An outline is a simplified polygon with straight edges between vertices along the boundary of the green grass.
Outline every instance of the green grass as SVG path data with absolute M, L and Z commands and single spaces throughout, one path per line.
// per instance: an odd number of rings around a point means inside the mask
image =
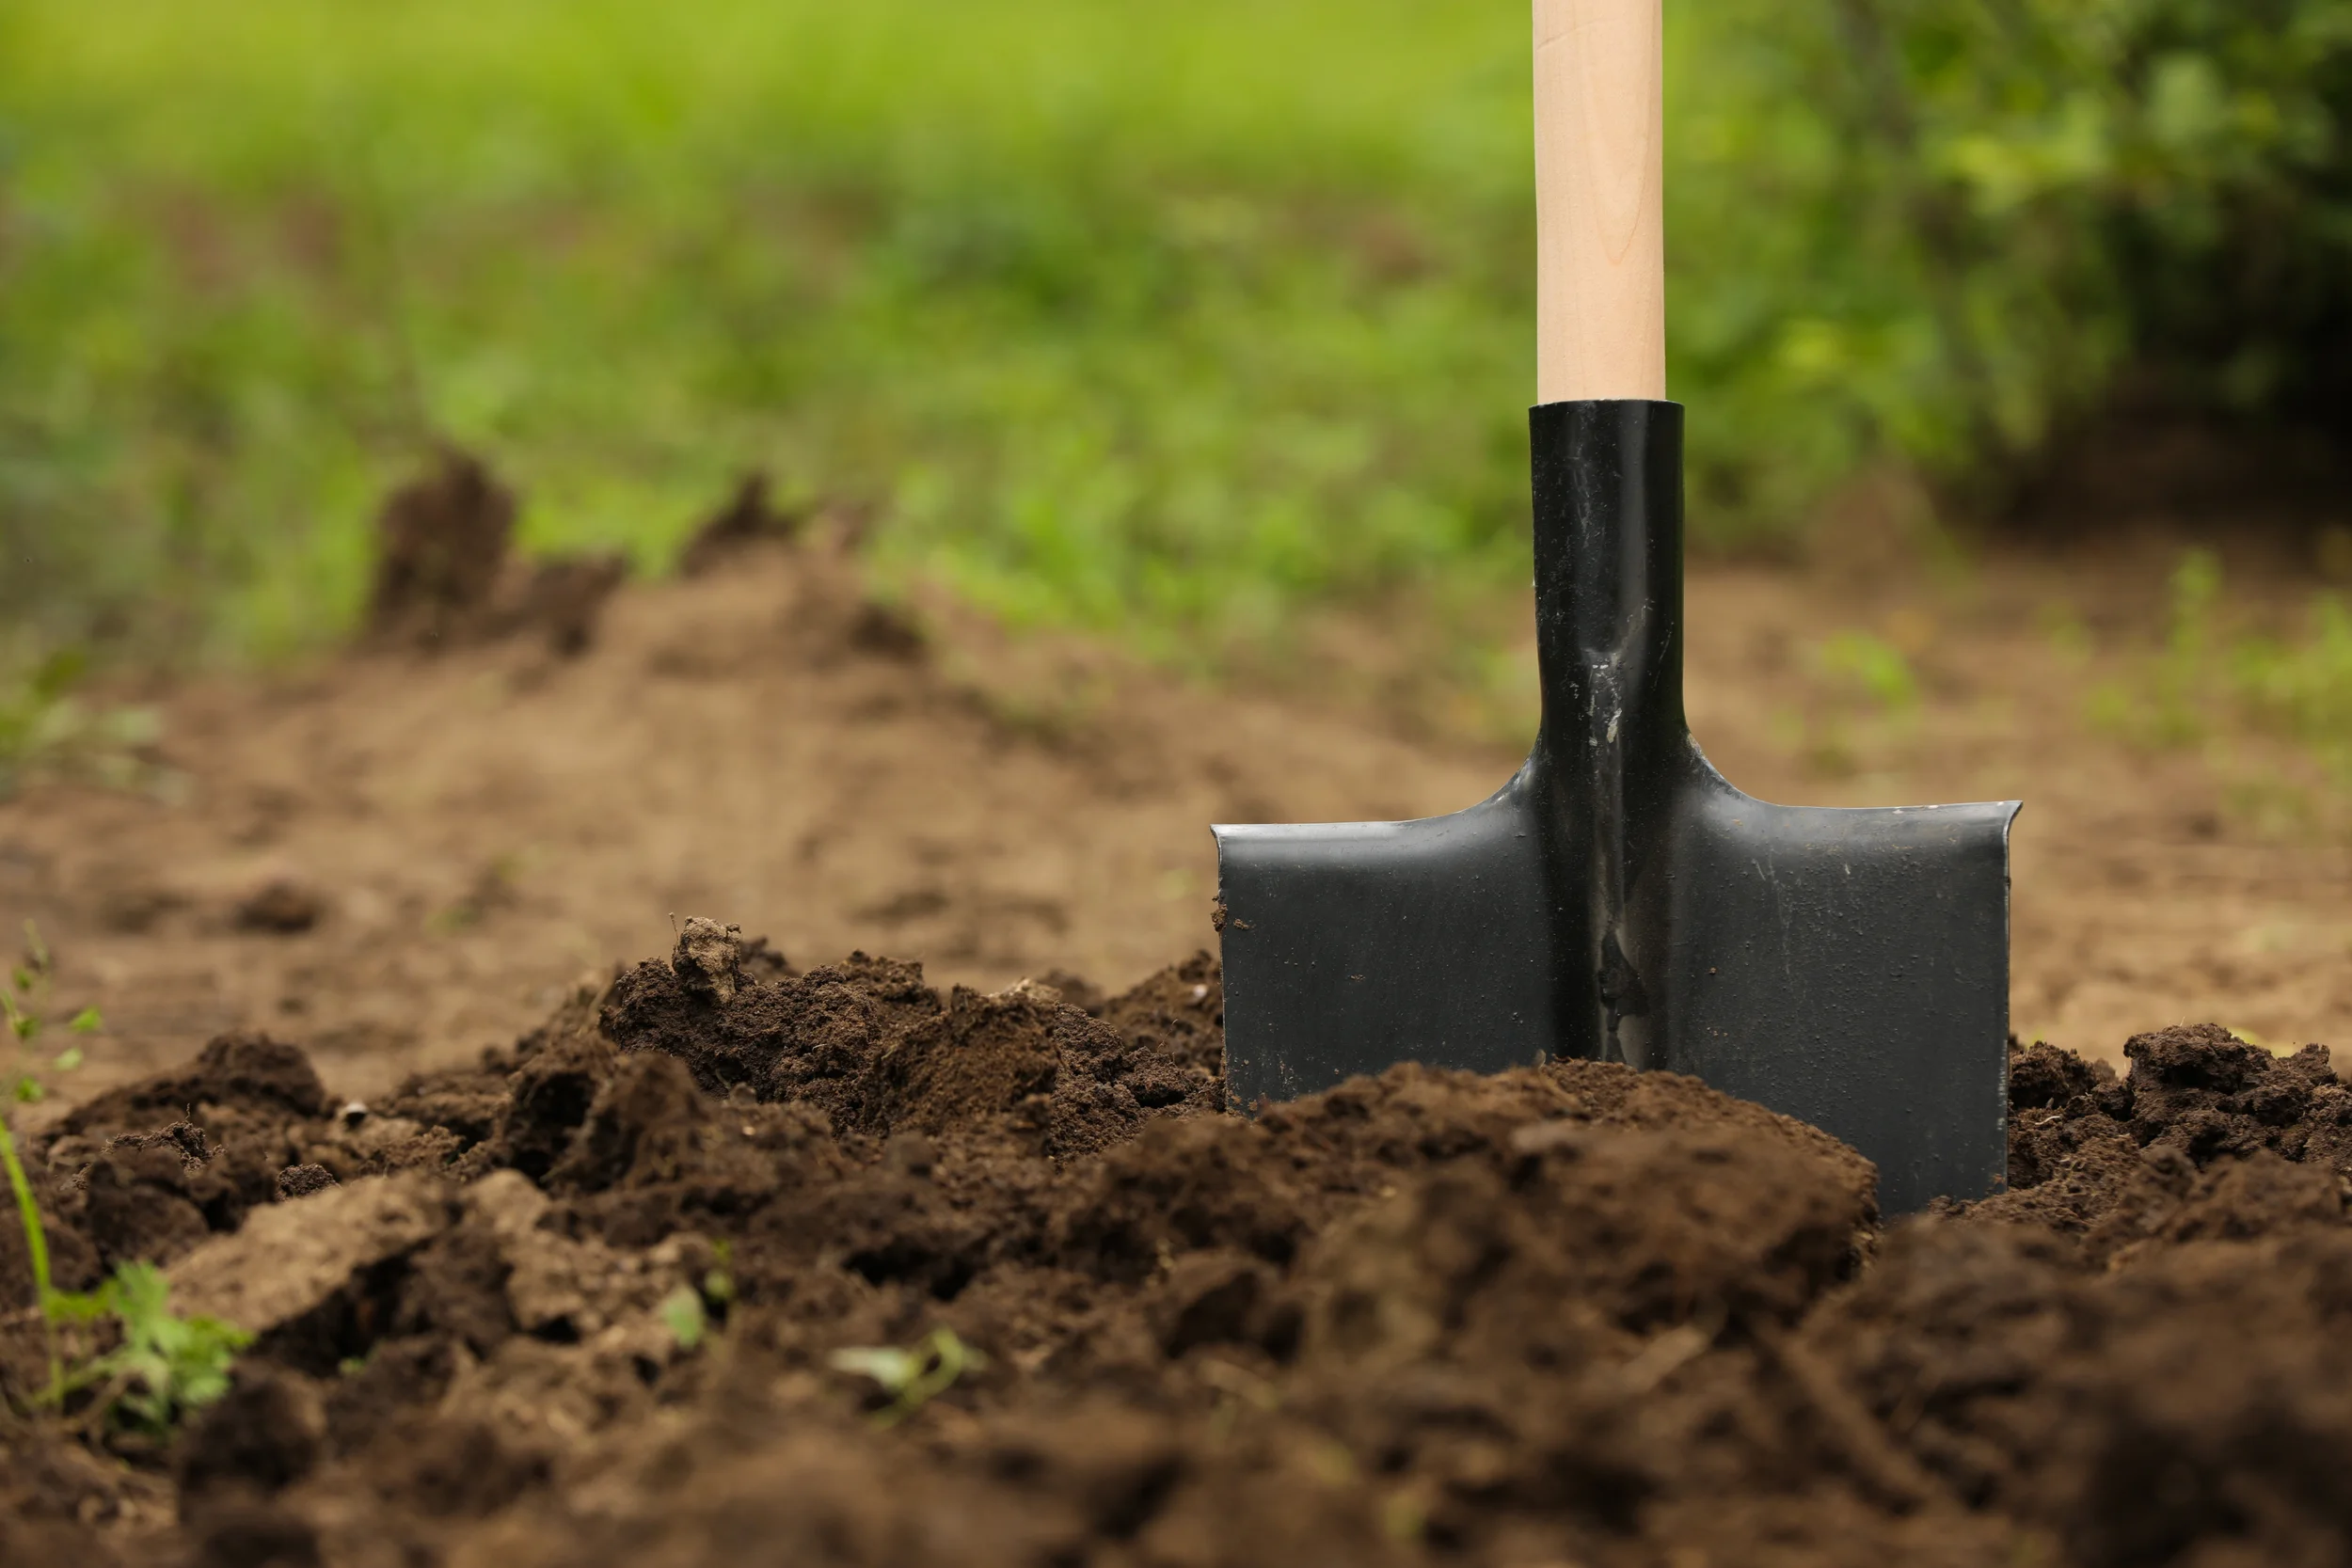
M 1515 445 L 1529 373 L 1523 30 L 1513 7 L 977 0 L 960 7 L 715 1 L 688 12 L 641 5 L 451 0 L 361 8 L 312 0 L 38 0 L 15 6 L 5 40 L 9 239 L 0 307 L 0 499 L 13 554 L 73 591 L 57 611 L 125 602 L 151 635 L 266 654 L 343 625 L 361 593 L 369 505 L 434 430 L 485 450 L 527 489 L 530 546 L 623 546 L 655 568 L 742 466 L 770 466 L 789 488 L 882 504 L 881 564 L 944 578 L 1008 615 L 1158 631 L 1163 647 L 1264 630 L 1298 595 L 1482 560 L 1513 573 L 1522 483 Z
M 82 639 L 168 655 L 271 656 L 346 627 L 363 593 L 371 506 L 437 434 L 478 447 L 526 491 L 529 547 L 621 546 L 656 570 L 744 467 L 767 467 L 787 491 L 873 507 L 878 572 L 942 581 L 1008 618 L 1115 630 L 1157 656 L 1212 664 L 1235 644 L 1266 645 L 1305 604 L 1420 583 L 1470 598 L 1522 580 L 1533 316 L 1526 0 L 14 0 L 0 11 L 0 667 Z M 1998 471 L 2139 360 L 2251 413 L 2333 387 L 2352 300 L 2335 120 L 2352 93 L 2352 0 L 2272 0 L 2245 12 L 2198 0 L 1668 0 L 1670 383 L 1690 407 L 1694 534 L 1705 543 L 1788 534 L 1844 476 L 1892 460 L 1945 479 Z

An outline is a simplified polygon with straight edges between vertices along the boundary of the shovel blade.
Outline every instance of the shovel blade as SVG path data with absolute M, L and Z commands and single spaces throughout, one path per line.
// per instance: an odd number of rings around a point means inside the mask
M 1692 1074 L 1719 1089 L 1810 1123 L 1850 1144 L 1879 1165 L 1881 1208 L 1891 1214 L 1916 1212 L 1940 1196 L 1972 1199 L 2000 1190 L 2006 1176 L 2009 902 L 2008 839 L 2016 802 L 1871 810 L 1784 807 L 1756 800 L 1717 781 L 1686 796 L 1672 833 L 1662 937 L 1664 1006 L 1642 1064 Z
M 1614 1051 L 1632 1066 L 1678 1071 L 1822 1129 L 1875 1162 L 1885 1212 L 1915 1212 L 1938 1196 L 1976 1197 L 1998 1190 L 2005 1173 L 2008 907 L 2007 841 L 2014 802 L 1899 809 L 1790 808 L 1745 797 L 1702 766 L 1672 811 L 1664 858 L 1637 879 L 1623 929 L 1640 975 L 1641 1010 L 1617 1021 Z M 1400 1062 L 1487 1072 L 1558 1057 L 1612 1055 L 1604 1015 L 1594 1008 L 1576 890 L 1547 885 L 1537 800 L 1518 781 L 1486 803 L 1450 816 L 1406 822 L 1218 828 L 1229 1089 L 1245 1108 L 1311 1093 Z
M 1409 1059 L 1486 1072 L 1535 1062 L 1556 1050 L 1549 910 L 1531 804 L 1516 783 L 1487 801 L 1450 816 L 1403 822 L 1217 827 L 1228 1092 L 1243 1108 L 1293 1098 Z

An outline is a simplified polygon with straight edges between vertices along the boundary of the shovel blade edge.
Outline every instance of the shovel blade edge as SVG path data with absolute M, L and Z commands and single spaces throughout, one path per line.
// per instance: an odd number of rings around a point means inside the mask
M 1484 803 L 1449 816 L 1396 823 L 1217 826 L 1228 1091 L 1241 1108 L 1296 1098 L 1406 1060 L 1486 1072 L 1529 1064 L 1558 1049 L 1553 1015 L 1551 916 L 1535 816 L 1519 791 L 1510 787 Z

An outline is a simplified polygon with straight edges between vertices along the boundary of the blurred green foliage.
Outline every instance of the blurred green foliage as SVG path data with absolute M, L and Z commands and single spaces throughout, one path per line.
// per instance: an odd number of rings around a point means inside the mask
M 2338 788 L 2352 794 L 2352 611 L 2335 595 L 2322 594 L 2312 602 L 2304 634 L 2298 638 L 2249 637 L 2233 650 L 2233 678 L 2243 698 L 2257 717 L 2305 745 L 2324 764 Z
M 878 569 L 941 579 L 1008 617 L 1119 629 L 1158 655 L 1202 658 L 1277 631 L 1302 601 L 1414 581 L 1475 593 L 1521 581 L 1533 301 L 1525 0 L 714 0 L 680 8 L 620 0 L 17 0 L 0 11 L 0 610 L 56 639 L 263 656 L 340 630 L 360 602 L 373 500 L 438 433 L 481 449 L 527 492 L 526 544 L 620 546 L 657 569 L 739 469 L 761 465 L 803 495 L 874 503 Z M 1784 535 L 1841 478 L 1892 461 L 1943 479 L 1997 473 L 2130 373 L 2233 412 L 2328 411 L 2341 393 L 2352 230 L 2338 119 L 2352 101 L 2352 0 L 1669 0 L 1670 374 L 1691 415 L 1694 530 L 1703 542 Z
M 0 800 L 7 800 L 28 775 L 40 774 L 168 795 L 179 785 L 177 776 L 156 763 L 151 753 L 161 734 L 159 717 L 150 708 L 111 705 L 90 705 L 72 694 L 90 657 L 86 647 L 65 642 L 19 673 L 0 666 Z
M 1817 662 L 1821 673 L 1851 695 L 1858 695 L 1883 712 L 1901 714 L 1917 708 L 1920 699 L 1919 682 L 1903 652 L 1882 638 L 1856 628 L 1832 633 L 1818 648 Z
M 2308 822 L 2317 812 L 2301 784 L 2256 763 L 2234 761 L 2233 733 L 2240 721 L 2291 741 L 2316 766 L 2323 792 L 2352 800 L 2352 612 L 2337 594 L 2314 594 L 2296 624 L 2286 628 L 2239 629 L 2225 616 L 2221 565 L 2212 550 L 2186 551 L 2171 574 L 2169 621 L 2162 647 L 2121 678 L 2102 683 L 2090 693 L 2087 716 L 2094 726 L 2148 749 L 2205 747 L 2233 777 L 2232 791 L 2246 815 Z

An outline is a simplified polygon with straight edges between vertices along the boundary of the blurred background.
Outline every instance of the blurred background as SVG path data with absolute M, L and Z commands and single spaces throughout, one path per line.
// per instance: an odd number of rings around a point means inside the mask
M 1534 708 L 1524 596 L 1533 293 L 1528 24 L 1522 0 L 706 0 L 692 8 L 603 0 L 12 0 L 0 9 L 0 782 L 132 784 L 156 800 L 228 800 L 179 694 L 194 680 L 284 681 L 345 642 L 368 610 L 383 496 L 460 448 L 513 492 L 521 555 L 612 550 L 658 583 L 747 473 L 765 474 L 777 515 L 822 518 L 862 593 L 945 648 L 1073 638 L 1148 674 L 1147 707 L 1207 682 L 1330 710 L 1463 769 L 1397 807 L 1437 810 L 1523 742 Z M 2018 1022 L 2107 1040 L 2153 981 L 2196 966 L 2250 1032 L 2304 1034 L 2352 1015 L 2342 972 L 2352 777 L 2352 2 L 2338 0 L 1667 0 L 1671 390 L 1690 407 L 1695 720 L 1738 782 L 1787 798 L 1856 801 L 1994 792 L 2055 800 L 2021 840 L 2020 938 L 2058 951 Z M 971 652 L 941 657 L 1000 727 L 1066 740 L 1119 682 Z M 772 887 L 732 895 L 811 933 L 948 950 L 919 923 L 971 898 L 906 872 L 898 919 L 815 918 Z M 1078 939 L 1070 915 L 1011 947 L 938 959 L 989 978 Z M 1293 798 L 1228 780 L 1168 810 L 1281 810 Z M 110 930 L 46 861 L 22 901 Z M 1206 899 L 1198 846 L 1136 874 Z M 469 846 L 442 911 L 521 848 Z

